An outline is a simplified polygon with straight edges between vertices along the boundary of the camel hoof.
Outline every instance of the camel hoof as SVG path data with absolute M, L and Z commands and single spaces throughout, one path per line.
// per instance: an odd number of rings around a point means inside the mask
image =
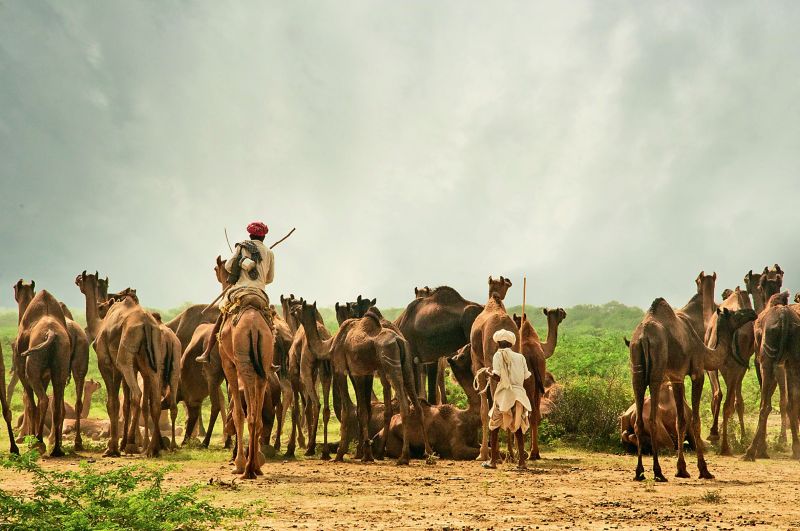
M 125 447 L 125 453 L 130 454 L 136 454 L 140 453 L 138 446 L 134 444 L 127 444 Z
M 481 466 L 486 469 L 495 469 L 497 468 L 496 464 L 490 461 L 484 461 Z
M 284 457 L 287 458 L 295 458 L 295 447 L 293 446 L 287 446 L 286 453 L 285 451 Z
M 320 458 L 320 459 L 324 461 L 328 461 L 331 459 L 330 454 L 324 453 L 323 453 Z M 337 460 L 339 460 L 338 458 Z
M 337 455 L 334 460 L 334 462 L 343 462 L 344 460 L 343 456 Z
M 531 461 L 534 461 L 541 460 L 541 457 L 539 453 L 537 452 L 531 454 L 528 459 Z
M 715 476 L 712 474 L 707 470 L 703 470 L 702 472 L 701 470 L 699 477 L 700 479 L 711 480 L 715 479 Z
M 516 468 L 520 471 L 524 471 L 527 470 L 527 467 L 524 461 L 518 464 Z
M 663 476 L 664 475 L 659 473 L 654 476 L 654 479 L 656 482 L 665 483 L 667 482 L 667 479 Z
M 643 481 L 645 480 L 645 476 L 643 472 L 637 472 L 634 478 L 634 481 Z
M 83 451 L 84 449 L 83 445 L 81 440 L 77 439 L 76 440 L 74 444 L 74 450 L 77 451 Z
M 101 455 L 104 457 L 120 457 L 121 455 L 120 451 L 116 449 L 112 450 L 113 449 L 108 449 Z
M 19 455 L 19 449 L 17 445 L 16 445 L 14 441 L 11 441 L 10 448 L 10 453 L 17 455 Z
M 742 461 L 749 462 L 753 462 L 756 460 L 754 455 L 749 452 L 748 451 L 741 459 Z
M 691 478 L 690 474 L 686 471 L 678 471 L 675 476 L 677 478 Z
M 246 472 L 241 475 L 239 479 L 246 480 L 253 480 L 257 478 L 257 475 L 252 471 L 248 472 Z
M 56 447 L 50 452 L 50 457 L 56 458 L 63 457 L 65 454 L 61 448 L 62 447 Z
M 408 465 L 410 464 L 410 460 L 408 456 L 402 456 L 397 459 L 396 464 L 398 466 Z

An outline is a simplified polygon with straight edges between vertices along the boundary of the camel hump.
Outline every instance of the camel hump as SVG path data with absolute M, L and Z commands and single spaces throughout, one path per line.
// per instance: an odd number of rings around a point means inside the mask
M 648 312 L 653 314 L 656 313 L 659 309 L 665 305 L 669 306 L 668 305 L 666 301 L 663 297 L 657 297 L 651 304 L 648 310 Z
M 65 330 L 67 326 L 65 316 L 60 304 L 56 298 L 46 290 L 42 290 L 35 294 L 28 306 L 20 321 L 20 325 L 27 328 L 44 317 L 47 316 L 54 318 Z

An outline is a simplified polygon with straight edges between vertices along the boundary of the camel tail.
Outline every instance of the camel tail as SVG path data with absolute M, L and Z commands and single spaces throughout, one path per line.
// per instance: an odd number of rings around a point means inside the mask
M 545 391 L 542 375 L 540 374 L 538 366 L 534 362 L 533 367 L 533 371 L 532 371 L 537 389 L 540 395 L 543 396 Z
M 635 375 L 639 371 L 642 375 L 642 380 L 645 382 L 649 382 L 651 369 L 650 364 L 650 346 L 647 337 L 642 337 L 637 341 L 633 341 L 629 342 L 631 350 L 631 361 L 632 365 L 631 369 Z M 638 365 L 634 365 L 634 361 L 638 361 Z
M 32 354 L 42 353 L 46 351 L 53 345 L 56 340 L 56 336 L 52 330 L 48 329 L 45 333 L 45 339 L 38 344 L 19 354 L 22 357 L 26 357 Z
M 263 367 L 260 352 L 260 344 L 261 338 L 258 330 L 251 330 L 250 339 L 250 346 L 249 351 L 250 361 L 253 366 L 255 371 L 259 377 L 266 378 L 266 374 Z
M 153 340 L 153 335 L 151 327 L 147 324 L 144 325 L 145 347 L 147 355 L 148 363 L 151 369 L 155 372 L 159 371 L 158 370 L 157 362 L 155 353 L 156 351 Z
M 174 369 L 173 346 L 172 341 L 166 341 L 166 348 L 164 354 L 165 355 L 164 372 L 162 379 L 163 385 L 166 386 L 170 384 L 172 373 Z M 175 392 L 172 389 L 171 392 Z
M 780 337 L 779 346 L 777 354 L 777 360 L 783 360 L 786 353 L 786 348 L 788 341 L 789 332 L 788 313 L 789 309 L 786 306 L 781 313 L 780 320 L 781 329 L 780 333 Z

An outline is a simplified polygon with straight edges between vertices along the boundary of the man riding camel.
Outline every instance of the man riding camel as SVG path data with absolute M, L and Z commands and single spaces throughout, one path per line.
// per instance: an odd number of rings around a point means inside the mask
M 257 289 L 265 292 L 266 285 L 272 283 L 274 276 L 274 253 L 264 245 L 263 241 L 269 230 L 265 223 L 257 221 L 249 224 L 247 230 L 250 240 L 236 244 L 233 256 L 225 262 L 224 267 L 229 274 L 228 279 L 230 286 L 225 293 L 219 305 L 221 312 L 215 324 L 209 341 L 203 353 L 195 360 L 202 363 L 208 362 L 210 353 L 218 341 L 218 335 L 223 322 L 225 313 L 231 302 L 231 295 L 241 289 Z
M 529 414 L 532 409 L 530 401 L 523 386 L 525 380 L 531 376 L 525 357 L 511 349 L 516 342 L 516 335 L 511 331 L 502 328 L 493 334 L 493 340 L 499 345 L 492 361 L 491 378 L 498 382 L 493 397 L 493 406 L 489 413 L 489 427 L 491 434 L 491 461 L 482 465 L 487 468 L 495 468 L 499 459 L 499 432 L 501 428 L 512 431 L 516 439 L 518 451 L 518 469 L 526 468 L 524 449 L 524 435 L 529 427 Z

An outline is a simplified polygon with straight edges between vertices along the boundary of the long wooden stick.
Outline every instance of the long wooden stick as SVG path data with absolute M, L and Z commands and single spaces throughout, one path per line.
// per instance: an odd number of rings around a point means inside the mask
M 295 232 L 296 228 L 292 228 L 290 232 L 285 236 L 271 245 L 268 249 L 272 249 L 282 242 L 288 238 Z

